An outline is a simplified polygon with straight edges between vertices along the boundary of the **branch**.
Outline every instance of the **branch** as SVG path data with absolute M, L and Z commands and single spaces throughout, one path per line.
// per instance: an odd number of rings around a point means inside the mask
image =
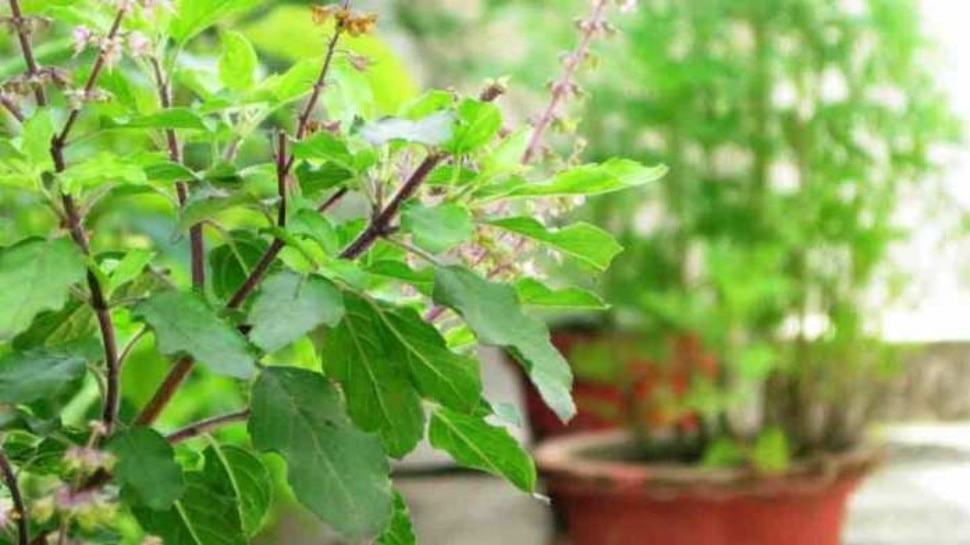
M 5 96 L 0 96 L 0 103 L 19 123 L 23 123 L 25 119 L 24 115 L 16 104 L 7 97 Z
M 572 91 L 574 78 L 578 69 L 587 56 L 590 46 L 603 25 L 605 12 L 609 4 L 609 0 L 596 0 L 591 17 L 587 20 L 580 23 L 582 32 L 580 42 L 575 51 L 568 56 L 565 65 L 564 71 L 560 80 L 552 84 L 552 95 L 549 103 L 535 124 L 533 132 L 521 161 L 524 165 L 530 163 L 540 150 L 545 132 L 554 120 L 560 104 Z
M 30 39 L 28 30 L 25 25 L 27 21 L 23 16 L 20 4 L 20 0 L 9 0 L 12 16 L 12 23 L 17 30 L 17 36 L 27 68 L 27 72 L 29 76 L 34 76 L 39 73 L 39 69 Z M 35 98 L 38 106 L 43 107 L 47 105 L 47 99 L 43 84 L 35 86 L 34 90 Z
M 184 357 L 175 363 L 149 402 L 137 416 L 136 423 L 140 425 L 150 425 L 156 420 L 188 376 L 194 365 L 192 358 Z M 297 140 L 301 140 L 306 134 L 312 114 L 321 96 L 332 65 L 336 50 L 342 32 L 338 25 L 328 44 L 322 67 L 310 97 L 299 117 L 297 131 Z M 285 246 L 285 242 L 278 238 L 274 240 L 240 287 L 233 295 L 227 304 L 228 309 L 238 309 L 260 283 L 276 258 Z M 289 173 L 296 158 L 292 155 L 288 156 L 284 165 L 280 160 L 285 154 L 278 154 L 278 171 L 283 179 Z M 321 212 L 333 205 L 345 195 L 347 190 L 340 190 L 320 208 Z M 344 0 L 343 7 L 348 9 L 352 0 Z
M 204 289 L 205 283 L 205 268 L 204 264 L 205 256 L 203 233 L 201 225 L 197 224 L 190 227 L 191 267 L 192 283 L 195 288 L 200 291 Z M 150 60 L 154 73 L 159 100 L 162 108 L 167 109 L 172 107 L 171 89 L 169 81 L 156 57 L 152 56 Z M 174 129 L 166 129 L 165 133 L 169 156 L 172 161 L 180 164 L 184 164 L 182 151 L 176 133 Z M 175 184 L 180 206 L 185 206 L 189 193 L 187 183 L 180 181 Z
M 277 138 L 276 163 L 276 169 L 278 189 L 278 193 L 280 200 L 278 210 L 277 225 L 281 228 L 285 228 L 287 219 L 288 195 L 287 182 L 290 160 L 287 155 L 287 136 L 283 131 L 279 131 Z
M 87 282 L 91 296 L 90 303 L 97 317 L 105 353 L 107 385 L 102 417 L 108 436 L 112 431 L 117 417 L 120 395 L 119 372 L 117 343 L 115 331 L 102 287 L 96 275 L 89 269 L 87 275 Z M 72 197 L 62 193 L 61 198 L 68 228 L 74 241 L 86 256 L 90 256 L 90 247 L 88 237 L 83 228 L 81 216 Z M 62 173 L 67 169 L 64 155 L 67 139 L 81 112 L 81 107 L 72 110 L 61 132 L 52 139 L 50 151 L 57 172 Z M 85 86 L 85 97 L 93 89 L 104 66 L 107 52 L 103 46 Z M 122 21 L 127 10 L 121 7 L 118 11 L 107 37 L 107 42 L 113 41 L 119 33 Z
M 211 418 L 194 423 L 168 435 L 167 440 L 173 444 L 177 444 L 215 430 L 228 425 L 245 422 L 251 414 L 251 410 L 248 408 L 240 411 Z
M 340 257 L 344 259 L 355 259 L 367 251 L 374 242 L 387 233 L 393 220 L 406 200 L 413 196 L 428 176 L 441 162 L 447 156 L 441 153 L 430 153 L 401 187 L 384 209 L 372 219 L 365 230 L 341 253 Z
M 25 508 L 22 495 L 16 477 L 8 458 L 0 451 L 0 471 L 6 484 L 9 489 L 15 512 L 15 516 L 18 529 L 18 545 L 26 545 L 30 544 L 28 513 Z

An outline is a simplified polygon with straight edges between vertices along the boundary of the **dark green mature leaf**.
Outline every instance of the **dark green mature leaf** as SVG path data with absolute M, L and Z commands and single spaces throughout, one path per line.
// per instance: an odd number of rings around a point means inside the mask
M 437 146 L 451 139 L 455 122 L 454 114 L 448 112 L 438 112 L 418 120 L 413 120 L 397 118 L 387 118 L 365 125 L 361 130 L 361 135 L 366 141 L 375 146 L 380 146 L 392 141 L 417 143 L 429 146 Z
M 304 196 L 313 197 L 324 191 L 347 183 L 354 179 L 354 172 L 333 162 L 326 162 L 318 166 L 313 165 L 308 162 L 304 161 L 299 163 L 296 169 L 296 174 L 299 184 Z
M 305 277 L 293 272 L 285 271 L 269 277 L 264 281 L 261 288 L 254 301 L 249 320 L 252 327 L 250 334 L 252 342 L 267 352 L 272 352 L 289 344 L 321 325 L 336 326 L 344 316 L 344 307 L 342 293 L 330 281 L 315 275 Z
M 489 143 L 497 134 L 502 124 L 502 118 L 500 110 L 493 104 L 470 99 L 466 99 L 458 106 L 458 125 L 455 130 L 453 138 L 443 146 L 448 151 L 454 154 L 460 154 L 474 151 Z
M 394 349 L 399 347 L 385 334 L 380 314 L 372 304 L 361 296 L 347 292 L 344 297 L 346 315 L 339 325 L 327 335 L 322 351 L 322 357 L 327 374 L 339 381 L 347 397 L 348 410 L 357 425 L 364 430 L 378 433 L 383 441 L 388 453 L 399 458 L 413 450 L 424 433 L 424 416 L 420 398 L 411 382 L 408 369 L 401 353 Z
M 564 420 L 570 419 L 575 413 L 575 406 L 571 397 L 572 374 L 568 364 L 550 343 L 548 330 L 543 322 L 522 312 L 515 290 L 510 286 L 491 282 L 462 266 L 437 267 L 435 274 L 435 285 L 433 298 L 437 304 L 449 307 L 459 313 L 481 342 L 507 349 L 520 361 L 547 404 Z
M 222 35 L 222 53 L 219 64 L 219 70 L 220 80 L 230 89 L 234 91 L 243 91 L 248 89 L 253 85 L 255 77 L 255 71 L 258 65 L 258 58 L 254 48 L 247 38 L 239 33 L 226 31 Z
M 667 166 L 646 167 L 634 161 L 622 159 L 612 159 L 600 164 L 590 164 L 563 171 L 548 182 L 539 184 L 520 181 L 486 188 L 487 198 L 512 198 L 590 196 L 605 194 L 624 190 L 644 185 L 661 179 L 668 171 Z
M 210 251 L 208 259 L 211 270 L 211 280 L 213 291 L 217 297 L 226 299 L 242 285 L 249 273 L 262 257 L 268 247 L 268 242 L 247 231 L 233 231 L 229 242 Z
M 242 489 L 234 479 L 240 475 L 238 466 L 232 466 L 233 460 L 221 455 L 226 452 L 212 446 L 205 453 L 205 464 L 202 471 L 192 471 L 185 475 L 186 484 L 184 493 L 171 509 L 160 511 L 141 508 L 132 509 L 136 518 L 147 533 L 161 537 L 166 545 L 245 545 L 249 542 L 241 512 L 246 509 L 244 493 L 252 493 L 253 489 Z
M 550 308 L 596 310 L 605 310 L 610 307 L 598 295 L 580 288 L 572 287 L 561 289 L 553 289 L 534 279 L 524 278 L 515 283 L 515 287 L 519 300 L 523 306 Z
M 234 328 L 222 320 L 198 294 L 173 291 L 168 291 L 154 295 L 133 309 L 134 316 L 146 322 L 154 331 L 158 348 L 164 354 L 171 356 L 187 354 L 208 367 L 216 374 L 239 378 L 249 378 L 255 368 L 255 357 L 244 337 Z
M 533 218 L 516 217 L 489 221 L 489 225 L 521 235 L 549 246 L 562 253 L 576 258 L 590 265 L 600 271 L 606 270 L 612 261 L 623 249 L 609 233 L 583 221 L 560 229 L 549 229 Z
M 114 480 L 122 487 L 122 493 L 139 505 L 143 505 L 154 510 L 167 510 L 182 496 L 185 487 L 181 468 L 175 459 L 174 450 L 165 438 L 150 428 L 136 427 L 114 435 L 106 448 L 119 459 L 113 471 Z
M 446 451 L 461 465 L 486 471 L 505 478 L 521 490 L 532 493 L 535 487 L 536 473 L 534 464 L 530 456 L 508 432 L 505 428 L 489 425 L 480 415 L 467 415 L 439 407 L 432 415 L 429 431 L 429 440 L 434 447 Z
M 259 531 L 271 503 L 273 490 L 273 481 L 268 469 L 258 457 L 243 448 L 232 445 L 220 445 L 212 441 L 212 445 L 205 451 L 206 464 L 215 463 L 216 457 L 226 471 L 238 502 L 243 528 L 247 536 L 253 536 Z
M 57 397 L 68 386 L 77 382 L 83 377 L 86 369 L 86 359 L 78 354 L 72 354 L 45 349 L 34 349 L 26 351 L 10 353 L 0 358 L 0 403 L 19 404 L 32 402 L 40 399 Z
M 0 341 L 5 341 L 29 327 L 32 319 L 42 311 L 59 309 L 65 304 L 70 286 L 84 279 L 86 269 L 83 257 L 70 240 L 60 239 L 49 241 L 38 239 L 28 239 L 0 250 L 0 337 Z
M 433 253 L 441 253 L 451 249 L 461 243 L 471 239 L 475 232 L 475 227 L 470 214 L 467 209 L 457 204 L 443 204 L 433 207 L 427 207 L 415 204 L 406 207 L 403 211 L 401 217 L 401 227 L 403 232 L 411 234 L 414 238 L 414 242 L 418 247 Z
M 394 504 L 395 509 L 394 516 L 388 529 L 382 537 L 377 541 L 378 545 L 415 545 L 417 541 L 411 521 L 409 509 L 403 497 L 399 491 L 395 491 Z
M 175 16 L 169 25 L 169 34 L 179 44 L 183 44 L 190 39 L 227 16 L 254 8 L 260 4 L 260 0 L 190 0 L 180 2 Z
M 86 303 L 76 300 L 70 300 L 64 307 L 56 311 L 47 311 L 37 315 L 28 329 L 17 335 L 12 342 L 12 347 L 16 350 L 27 350 L 31 348 L 41 347 L 58 348 L 71 343 L 91 338 L 96 335 L 97 329 L 94 313 Z
M 262 451 L 280 453 L 287 461 L 287 478 L 298 500 L 323 520 L 345 536 L 356 539 L 373 539 L 382 534 L 391 522 L 393 514 L 393 493 L 386 456 L 377 437 L 363 432 L 353 426 L 346 414 L 343 401 L 337 388 L 320 374 L 296 368 L 269 368 L 264 371 L 254 387 L 249 431 L 255 447 Z

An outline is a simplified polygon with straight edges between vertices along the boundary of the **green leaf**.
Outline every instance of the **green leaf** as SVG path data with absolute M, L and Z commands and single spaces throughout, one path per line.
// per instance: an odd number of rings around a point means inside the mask
M 182 232 L 187 232 L 194 226 L 204 221 L 213 219 L 222 212 L 246 203 L 253 202 L 252 197 L 245 193 L 240 192 L 228 193 L 216 190 L 196 191 L 181 210 L 179 215 L 178 230 Z
M 197 293 L 169 291 L 156 294 L 133 309 L 133 315 L 147 323 L 154 331 L 159 351 L 168 356 L 175 356 L 187 354 L 208 367 L 217 374 L 237 378 L 249 378 L 255 367 L 255 358 L 244 337 L 234 328 L 222 320 Z
M 296 175 L 303 194 L 307 197 L 313 197 L 326 190 L 345 184 L 353 179 L 355 175 L 353 171 L 334 162 L 328 161 L 319 166 L 303 161 L 296 168 Z
M 165 438 L 150 428 L 136 427 L 114 435 L 106 448 L 117 457 L 117 463 L 113 471 L 114 480 L 121 486 L 123 494 L 137 505 L 143 505 L 154 510 L 164 510 L 169 508 L 183 495 L 184 487 L 182 471 L 175 459 L 174 450 Z
M 412 524 L 408 507 L 403 497 L 399 491 L 395 491 L 394 500 L 394 515 L 389 528 L 381 537 L 378 541 L 378 545 L 415 545 L 417 542 Z
M 109 184 L 124 183 L 134 185 L 139 185 L 147 183 L 148 179 L 143 167 L 135 162 L 111 153 L 100 153 L 85 161 L 70 165 L 58 178 L 64 192 L 73 195 L 80 195 L 83 189 L 97 188 Z
M 259 62 L 254 48 L 247 38 L 240 33 L 227 31 L 222 33 L 222 54 L 219 64 L 219 70 L 220 80 L 232 91 L 244 91 L 249 89 L 253 84 L 255 78 L 254 74 Z
M 536 469 L 530 456 L 508 432 L 505 428 L 488 424 L 481 416 L 463 414 L 444 408 L 438 408 L 432 415 L 429 431 L 429 441 L 435 448 L 446 451 L 461 465 L 485 471 L 504 478 L 523 491 L 530 493 L 534 491 L 536 479 Z
M 25 351 L 15 351 L 0 358 L 0 403 L 11 404 L 29 403 L 40 399 L 55 398 L 70 385 L 76 383 L 84 376 L 86 369 L 85 358 L 77 354 L 71 354 L 45 349 L 34 349 Z
M 93 338 L 96 334 L 97 328 L 94 312 L 86 303 L 76 300 L 71 300 L 62 309 L 55 311 L 46 311 L 36 316 L 28 329 L 14 337 L 12 347 L 17 350 L 25 350 L 37 347 L 59 348 L 75 342 Z
M 269 246 L 267 242 L 251 232 L 238 230 L 231 232 L 231 237 L 226 244 L 214 248 L 209 252 L 208 259 L 212 273 L 211 278 L 212 287 L 216 296 L 223 299 L 229 298 L 243 283 L 252 269 L 260 260 Z
M 233 465 L 233 459 L 224 456 L 226 447 L 221 450 L 211 446 L 204 454 L 205 464 L 203 470 L 185 473 L 185 492 L 170 510 L 161 511 L 138 508 L 132 510 L 144 530 L 149 534 L 160 537 L 166 545 L 247 545 L 249 541 L 243 519 L 247 503 L 254 499 L 242 494 L 260 495 L 257 501 L 262 501 L 262 492 L 239 486 L 239 477 L 245 470 Z
M 515 283 L 515 288 L 522 306 L 533 307 L 592 310 L 606 310 L 610 307 L 598 295 L 576 287 L 569 287 L 561 289 L 553 289 L 532 278 L 524 278 Z
M 217 457 L 225 470 L 235 493 L 244 530 L 247 536 L 253 536 L 261 529 L 263 520 L 270 506 L 273 490 L 273 481 L 268 469 L 258 457 L 243 448 L 232 445 L 219 445 L 213 440 L 210 447 L 205 451 L 206 464 L 215 463 Z
M 367 124 L 361 130 L 361 137 L 374 146 L 381 146 L 389 142 L 409 142 L 422 144 L 428 146 L 437 146 L 451 139 L 455 122 L 453 114 L 449 112 L 439 112 L 417 120 L 413 120 L 397 118 L 387 118 Z
M 293 272 L 285 271 L 266 278 L 254 301 L 250 316 L 251 331 L 250 336 L 252 342 L 266 352 L 272 352 L 289 344 L 321 325 L 332 327 L 336 326 L 344 316 L 344 306 L 341 292 L 329 281 L 319 276 L 313 275 L 305 277 Z
M 308 237 L 317 242 L 324 251 L 331 255 L 335 255 L 339 252 L 341 243 L 335 227 L 326 217 L 315 210 L 307 209 L 301 209 L 294 214 L 287 223 L 286 229 L 292 234 Z
M 331 162 L 346 170 L 355 171 L 355 162 L 354 155 L 350 150 L 345 141 L 339 137 L 327 131 L 322 131 L 310 137 L 293 145 L 293 153 L 296 159 L 311 159 Z
M 486 198 L 522 198 L 545 197 L 591 196 L 605 194 L 641 186 L 658 180 L 665 176 L 668 170 L 666 166 L 646 167 L 634 161 L 622 159 L 612 159 L 601 164 L 593 164 L 585 165 L 561 172 L 548 182 L 540 184 L 520 181 L 485 188 Z
M 428 117 L 433 114 L 449 108 L 455 103 L 455 95 L 451 92 L 440 90 L 432 90 L 403 105 L 400 111 L 400 116 L 407 119 L 416 120 Z
M 605 271 L 613 260 L 623 249 L 609 233 L 590 224 L 581 222 L 559 229 L 547 228 L 533 218 L 516 217 L 489 221 L 489 225 L 517 234 L 544 244 L 562 253 L 576 258 L 588 264 L 599 271 Z
M 386 530 L 393 517 L 393 496 L 387 460 L 378 438 L 357 429 L 348 419 L 339 391 L 320 374 L 296 368 L 267 368 L 259 377 L 252 394 L 252 415 L 249 421 L 249 431 L 255 447 L 260 450 L 277 452 L 287 460 L 287 478 L 298 500 L 328 524 L 348 538 L 364 540 L 378 537 Z
M 380 333 L 388 347 L 388 352 L 401 358 L 422 396 L 457 411 L 470 412 L 477 407 L 482 389 L 479 367 L 476 359 L 460 355 L 449 350 L 444 339 L 434 326 L 426 322 L 415 310 L 408 308 L 393 308 L 371 302 L 372 307 L 382 322 Z
M 471 152 L 488 144 L 496 136 L 502 125 L 502 118 L 500 110 L 493 104 L 470 99 L 466 99 L 458 106 L 458 125 L 454 132 L 454 137 L 443 147 L 448 151 L 456 155 Z
M 24 123 L 20 149 L 32 163 L 39 166 L 48 165 L 52 161 L 50 153 L 51 143 L 55 130 L 50 109 L 46 108 L 39 108 L 33 116 Z
M 550 342 L 548 330 L 543 322 L 522 312 L 515 290 L 510 286 L 491 282 L 462 266 L 437 267 L 435 273 L 434 302 L 455 310 L 483 343 L 500 347 L 510 351 L 523 366 L 545 401 L 563 421 L 570 419 L 575 413 L 575 406 L 570 395 L 572 375 L 568 364 Z
M 346 315 L 339 325 L 328 334 L 321 352 L 326 373 L 340 382 L 347 397 L 348 411 L 355 422 L 362 430 L 379 433 L 389 454 L 396 457 L 402 457 L 414 448 L 423 435 L 424 419 L 420 398 L 411 382 L 403 355 L 395 352 L 396 344 L 383 333 L 381 315 L 369 301 L 353 293 L 346 292 L 344 297 Z
M 466 241 L 470 240 L 475 234 L 475 225 L 468 210 L 457 204 L 443 204 L 431 207 L 415 204 L 405 207 L 401 215 L 401 227 L 403 232 L 411 234 L 414 238 L 414 242 L 418 247 L 433 253 L 443 253 Z
M 186 108 L 167 108 L 151 114 L 123 119 L 110 120 L 109 127 L 116 129 L 162 129 L 211 131 L 211 126 L 203 116 L 196 111 Z
M 175 12 L 176 14 L 169 26 L 169 34 L 180 46 L 190 39 L 227 16 L 249 10 L 259 5 L 261 0 L 181 0 Z
M 752 463 L 758 471 L 767 474 L 782 474 L 789 470 L 791 462 L 791 450 L 788 439 L 781 428 L 770 428 L 763 431 L 758 437 L 750 454 Z
M 105 288 L 108 295 L 118 288 L 136 279 L 144 270 L 149 265 L 156 254 L 152 251 L 135 249 L 128 252 L 118 263 L 111 272 L 109 278 L 110 282 Z
M 4 341 L 27 329 L 36 315 L 44 310 L 56 310 L 62 307 L 67 300 L 70 286 L 83 280 L 86 270 L 83 257 L 70 240 L 60 239 L 49 241 L 38 239 L 28 239 L 0 250 L 0 337 L 0 341 Z

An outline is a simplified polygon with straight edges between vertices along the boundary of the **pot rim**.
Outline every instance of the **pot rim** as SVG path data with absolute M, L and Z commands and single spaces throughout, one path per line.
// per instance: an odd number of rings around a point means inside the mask
M 786 473 L 775 475 L 763 475 L 750 468 L 705 468 L 694 465 L 670 463 L 635 463 L 622 461 L 593 459 L 582 454 L 590 449 L 624 445 L 632 441 L 632 435 L 624 430 L 585 432 L 552 439 L 539 445 L 533 453 L 539 470 L 553 489 L 559 492 L 595 492 L 636 493 L 666 497 L 693 496 L 712 499 L 721 499 L 742 496 L 814 495 L 824 493 L 840 483 L 856 483 L 885 460 L 885 450 L 879 446 L 864 444 L 842 453 L 820 453 L 812 457 L 794 462 Z

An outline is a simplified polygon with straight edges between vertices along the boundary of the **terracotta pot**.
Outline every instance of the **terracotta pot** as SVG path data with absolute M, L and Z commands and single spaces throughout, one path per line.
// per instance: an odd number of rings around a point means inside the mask
M 839 545 L 847 499 L 862 479 L 882 458 L 880 451 L 865 449 L 798 463 L 784 476 L 764 477 L 742 469 L 706 469 L 688 466 L 650 464 L 622 461 L 623 456 L 606 456 L 630 450 L 631 440 L 626 432 L 588 432 L 552 440 L 537 449 L 536 460 L 559 510 L 563 511 L 572 545 Z
M 559 330 L 553 332 L 551 338 L 553 344 L 569 362 L 578 348 L 596 343 L 610 343 L 616 350 L 617 357 L 627 359 L 623 364 L 627 369 L 627 384 L 596 382 L 575 377 L 572 393 L 577 406 L 577 415 L 567 424 L 563 424 L 555 414 L 548 408 L 524 373 L 519 373 L 524 394 L 524 404 L 534 439 L 538 442 L 554 437 L 581 432 L 614 429 L 627 426 L 631 420 L 629 394 L 624 388 L 631 388 L 641 413 L 638 417 L 658 428 L 678 423 L 693 424 L 693 417 L 679 415 L 672 418 L 650 402 L 662 388 L 669 388 L 674 395 L 682 395 L 688 388 L 692 373 L 701 373 L 712 378 L 717 373 L 717 366 L 713 358 L 702 350 L 699 339 L 692 336 L 681 336 L 671 340 L 671 359 L 667 362 L 655 362 L 636 356 L 635 339 L 627 335 L 605 332 Z

